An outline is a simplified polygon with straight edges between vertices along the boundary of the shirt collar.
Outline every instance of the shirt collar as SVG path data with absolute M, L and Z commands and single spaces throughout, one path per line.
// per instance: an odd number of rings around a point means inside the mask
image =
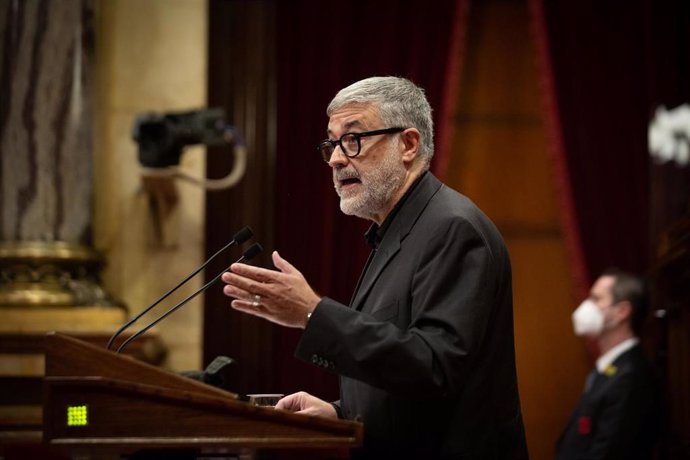
M 427 173 L 427 171 L 423 171 L 415 180 L 403 196 L 397 203 L 380 226 L 374 223 L 368 230 L 365 235 L 365 237 L 369 245 L 373 250 L 377 249 L 390 225 L 407 199 L 412 193 L 421 180 Z
M 636 336 L 631 338 L 627 339 L 615 346 L 599 357 L 596 361 L 596 367 L 599 373 L 603 373 L 618 357 L 639 343 L 639 340 Z

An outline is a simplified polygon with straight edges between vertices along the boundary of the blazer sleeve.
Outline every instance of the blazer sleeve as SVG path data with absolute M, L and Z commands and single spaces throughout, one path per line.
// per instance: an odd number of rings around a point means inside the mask
M 471 223 L 464 219 L 455 219 L 444 225 L 436 225 L 432 234 L 426 235 L 423 245 L 414 245 L 417 249 L 401 250 L 392 263 L 411 264 L 411 286 L 374 286 L 372 292 L 392 298 L 409 310 L 410 319 L 409 326 L 403 329 L 379 317 L 357 311 L 324 296 L 312 315 L 295 352 L 297 357 L 321 366 L 345 376 L 367 383 L 393 394 L 443 396 L 455 393 L 462 385 L 477 351 L 485 338 L 488 323 L 496 304 L 496 295 L 500 274 L 506 271 L 497 267 L 489 246 L 483 237 Z

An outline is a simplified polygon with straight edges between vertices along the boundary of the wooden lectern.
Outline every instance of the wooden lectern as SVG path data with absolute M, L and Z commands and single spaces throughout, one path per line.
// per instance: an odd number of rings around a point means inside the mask
M 347 458 L 350 449 L 362 445 L 362 427 L 360 423 L 309 416 L 252 405 L 239 399 L 237 395 L 160 369 L 132 358 L 99 348 L 71 337 L 50 332 L 46 340 L 46 367 L 44 383 L 44 442 L 76 452 L 102 458 L 108 453 L 119 456 L 128 456 L 146 449 L 184 449 L 202 452 L 244 452 L 243 456 L 281 458 L 280 451 L 287 457 L 299 450 L 301 458 Z

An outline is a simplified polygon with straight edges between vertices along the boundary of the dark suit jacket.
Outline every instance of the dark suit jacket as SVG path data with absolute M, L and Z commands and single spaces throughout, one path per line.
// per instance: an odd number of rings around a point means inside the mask
M 618 460 L 639 459 L 651 459 L 660 421 L 659 412 L 658 396 L 652 376 L 639 346 L 635 346 L 617 358 L 608 374 L 598 374 L 588 391 L 583 392 L 579 402 L 558 442 L 556 456 L 557 460 L 614 459 Z
M 528 458 L 516 379 L 513 331 L 511 272 L 507 250 L 495 226 L 470 200 L 442 184 L 428 172 L 412 191 L 392 221 L 359 284 L 350 307 L 324 297 L 313 313 L 296 351 L 296 356 L 339 373 L 341 385 L 340 407 L 344 418 L 362 420 L 365 432 L 364 450 L 354 455 L 369 458 L 408 458 L 517 459 Z

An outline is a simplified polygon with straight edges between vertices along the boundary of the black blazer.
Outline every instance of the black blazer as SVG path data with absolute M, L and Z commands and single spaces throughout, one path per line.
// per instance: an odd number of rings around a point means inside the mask
M 653 458 L 653 450 L 659 431 L 660 416 L 658 395 L 653 377 L 639 346 L 635 346 L 618 357 L 605 373 L 596 376 L 589 390 L 584 392 L 557 444 L 556 460 L 592 459 L 640 460 Z
M 444 185 L 427 172 L 410 194 L 392 221 L 359 284 L 350 307 L 324 297 L 313 313 L 296 351 L 296 356 L 340 374 L 340 408 L 344 418 L 360 420 L 364 423 L 364 450 L 353 454 L 363 458 L 408 458 L 517 459 L 528 458 L 517 386 L 514 350 L 511 273 L 508 254 L 503 241 L 494 225 L 470 200 Z

